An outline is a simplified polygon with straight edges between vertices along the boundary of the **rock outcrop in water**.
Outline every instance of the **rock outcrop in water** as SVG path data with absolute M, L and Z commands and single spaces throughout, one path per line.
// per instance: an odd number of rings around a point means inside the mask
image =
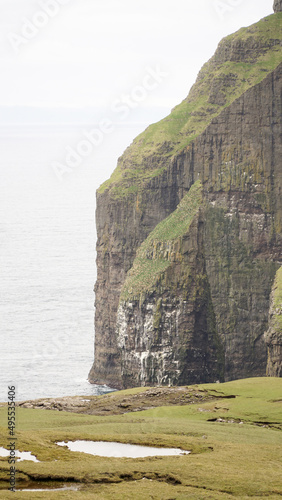
M 214 56 L 202 69 L 187 98 L 165 119 L 149 128 L 135 140 L 120 159 L 113 175 L 97 192 L 97 266 L 95 331 L 95 361 L 89 375 L 89 381 L 118 388 L 142 385 L 177 385 L 266 375 L 281 376 L 281 302 L 282 288 L 279 270 L 282 264 L 281 76 L 282 71 L 281 28 L 282 14 L 277 13 L 226 38 L 220 43 Z

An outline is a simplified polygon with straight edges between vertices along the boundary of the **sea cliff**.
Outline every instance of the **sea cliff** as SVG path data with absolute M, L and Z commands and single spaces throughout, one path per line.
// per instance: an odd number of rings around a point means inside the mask
M 88 379 L 94 383 L 105 383 L 118 389 L 141 385 L 176 385 L 268 375 L 281 375 L 281 325 L 278 317 L 281 313 L 282 218 L 281 81 L 282 66 L 281 31 L 282 14 L 277 4 L 276 13 L 224 39 L 213 57 L 202 69 L 188 96 L 167 118 L 145 130 L 125 152 L 112 176 L 97 192 L 97 266 L 95 330 L 95 360 Z

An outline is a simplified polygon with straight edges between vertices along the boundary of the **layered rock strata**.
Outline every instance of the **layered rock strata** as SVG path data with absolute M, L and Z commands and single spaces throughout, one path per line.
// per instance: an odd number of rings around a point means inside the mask
M 277 14 L 226 39 L 220 45 L 214 57 L 202 70 L 186 101 L 172 112 L 171 118 L 148 130 L 125 152 L 113 177 L 98 191 L 96 219 L 98 236 L 97 257 L 95 362 L 88 377 L 92 383 L 104 383 L 117 388 L 139 385 L 174 385 L 263 375 L 280 374 L 281 352 L 280 335 L 273 325 L 273 312 L 269 313 L 270 297 L 276 273 L 282 264 L 282 252 L 281 83 L 281 47 L 276 28 L 281 21 L 281 14 Z M 179 123 L 180 117 L 184 124 L 176 136 L 169 128 L 171 122 Z M 191 103 L 202 102 L 208 87 L 207 103 L 202 109 Z M 244 83 L 242 64 L 247 79 Z M 193 127 L 201 132 L 197 136 Z
M 268 352 L 267 375 L 269 376 L 282 377 L 282 267 L 280 267 L 276 275 L 272 291 L 271 298 L 269 316 L 269 327 L 265 335 L 265 339 L 267 344 Z
M 275 13 L 282 12 L 282 0 L 274 0 L 273 9 Z

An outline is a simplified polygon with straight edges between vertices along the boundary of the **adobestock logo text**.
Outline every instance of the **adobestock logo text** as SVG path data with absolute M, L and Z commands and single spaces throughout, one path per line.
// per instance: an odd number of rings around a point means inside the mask
M 38 3 L 41 9 L 35 12 L 31 19 L 23 18 L 23 23 L 21 28 L 20 33 L 10 32 L 8 36 L 9 41 L 12 47 L 17 54 L 20 52 L 20 48 L 26 45 L 30 40 L 34 39 L 43 28 L 48 25 L 49 21 L 57 15 L 60 11 L 62 7 L 70 3 L 71 0 L 39 0 Z
M 226 14 L 233 12 L 235 8 L 242 4 L 244 0 L 214 0 L 213 5 L 219 17 L 223 20 Z
M 77 143 L 75 147 L 69 146 L 65 146 L 66 154 L 64 163 L 53 161 L 52 166 L 54 172 L 57 178 L 61 181 L 66 173 L 68 174 L 81 165 L 86 157 L 88 157 L 93 153 L 94 149 L 101 145 L 106 135 L 113 133 L 116 128 L 116 124 L 120 123 L 128 117 L 133 109 L 137 108 L 140 103 L 146 100 L 150 92 L 157 88 L 168 75 L 166 72 L 162 71 L 158 65 L 154 68 L 146 67 L 147 72 L 142 79 L 139 85 L 134 86 L 131 91 L 123 94 L 117 99 L 114 100 L 111 106 L 111 112 L 114 116 L 110 115 L 101 120 L 96 128 L 89 130 L 82 130 L 83 138 Z

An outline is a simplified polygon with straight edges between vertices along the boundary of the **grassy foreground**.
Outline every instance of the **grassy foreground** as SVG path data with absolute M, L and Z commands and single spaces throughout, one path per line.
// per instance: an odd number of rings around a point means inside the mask
M 131 411 L 125 414 L 100 416 L 59 411 L 17 408 L 17 426 L 18 450 L 33 452 L 41 463 L 25 461 L 17 463 L 18 488 L 33 482 L 58 485 L 79 483 L 80 491 L 7 492 L 8 466 L 7 459 L 0 457 L 0 499 L 101 499 L 130 500 L 161 499 L 165 500 L 180 499 L 262 499 L 277 499 L 282 497 L 282 379 L 270 378 L 255 378 L 220 384 L 207 384 L 195 387 L 197 391 L 207 390 L 214 398 L 207 401 L 198 401 L 180 406 L 160 406 L 156 397 L 155 408 L 143 411 Z M 190 455 L 175 457 L 156 457 L 133 459 L 124 459 L 96 457 L 58 447 L 55 441 L 89 439 L 161 446 L 176 447 L 193 451 Z M 0 408 L 0 446 L 5 446 L 7 441 L 7 406 Z M 119 397 L 121 404 L 124 399 L 147 390 L 141 388 L 112 394 L 115 403 Z M 223 396 L 237 396 L 232 398 Z

